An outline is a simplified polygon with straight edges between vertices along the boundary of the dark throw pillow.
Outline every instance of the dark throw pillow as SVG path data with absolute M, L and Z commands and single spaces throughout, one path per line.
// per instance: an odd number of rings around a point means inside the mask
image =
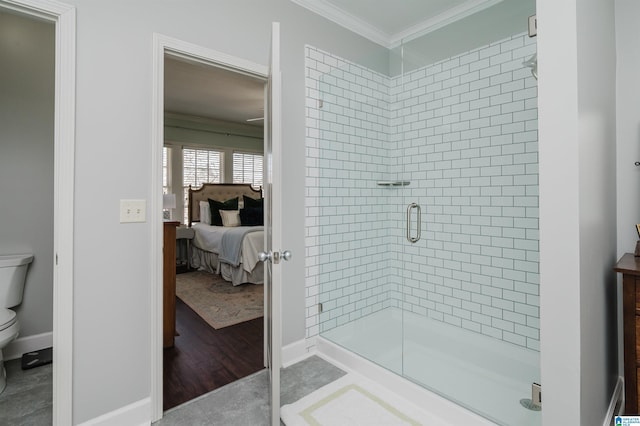
M 258 199 L 254 199 L 243 195 L 243 198 L 244 208 L 263 208 L 264 204 L 264 199 L 262 198 Z
M 211 225 L 219 226 L 223 226 L 222 219 L 219 210 L 238 210 L 238 197 L 223 202 L 215 201 L 217 200 L 208 199 L 210 207 L 211 213 Z
M 242 226 L 262 226 L 264 223 L 264 212 L 263 207 L 246 207 L 240 210 L 240 220 Z

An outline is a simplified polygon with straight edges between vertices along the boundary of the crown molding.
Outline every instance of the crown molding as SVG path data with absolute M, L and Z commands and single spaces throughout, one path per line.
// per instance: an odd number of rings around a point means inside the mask
M 404 41 L 413 40 L 431 32 L 435 31 L 457 21 L 495 5 L 504 0 L 470 0 L 460 5 L 452 8 L 434 17 L 408 28 L 405 30 L 392 35 L 388 43 L 390 47 L 397 47 Z
M 398 46 L 404 41 L 408 41 L 424 35 L 499 3 L 504 0 L 469 0 L 462 4 L 395 34 L 389 34 L 381 30 L 325 0 L 290 0 L 293 2 L 351 31 L 387 48 L 393 48 Z
M 389 48 L 390 46 L 391 35 L 380 30 L 359 18 L 353 15 L 348 13 L 325 0 L 291 0 L 292 2 L 321 16 L 331 21 L 384 47 Z

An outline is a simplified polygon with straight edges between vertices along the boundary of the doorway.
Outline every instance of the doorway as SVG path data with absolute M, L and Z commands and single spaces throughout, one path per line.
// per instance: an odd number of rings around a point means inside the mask
M 150 204 L 157 212 L 162 210 L 161 188 L 163 180 L 162 160 L 163 148 L 167 139 L 165 117 L 166 94 L 165 77 L 168 71 L 167 60 L 173 61 L 179 65 L 190 65 L 202 69 L 214 69 L 224 72 L 228 75 L 234 74 L 237 78 L 260 82 L 263 95 L 267 74 L 266 67 L 200 47 L 162 36 L 156 35 L 154 39 L 155 87 L 155 103 L 154 126 L 155 132 L 152 149 L 155 168 L 152 180 L 154 189 Z M 154 353 L 152 359 L 152 392 L 153 420 L 161 419 L 163 411 L 164 356 L 162 346 L 162 293 L 156 290 L 159 286 L 154 286 L 152 330 Z M 153 215 L 150 223 L 154 231 L 152 246 L 157 248 L 153 271 L 154 282 L 161 282 L 162 271 L 161 249 L 162 245 L 160 217 Z M 176 219 L 181 219 L 184 214 L 182 187 L 176 197 Z M 202 124 L 210 124 L 212 117 L 206 117 L 194 110 L 190 112 Z M 259 111 L 243 118 L 258 122 L 264 116 L 264 111 Z M 225 138 L 243 136 L 235 132 L 208 132 L 209 136 L 222 133 Z M 228 157 L 227 162 L 231 161 L 234 147 L 223 149 L 223 158 Z M 179 154 L 182 149 L 181 141 L 170 138 Z M 264 341 L 261 341 L 259 347 L 263 368 Z M 178 159 L 182 156 L 174 152 L 171 158 Z M 228 177 L 220 180 L 229 183 Z M 202 144 L 197 144 L 197 148 L 203 148 Z M 256 331 L 256 323 L 251 327 Z M 264 331 L 260 338 L 264 340 Z M 257 328 L 264 330 L 260 324 Z M 175 170 L 171 175 L 176 176 Z M 231 376 L 230 381 L 236 380 Z M 172 119 L 177 118 L 173 114 Z
M 177 251 L 180 265 L 177 269 L 175 306 L 176 334 L 171 345 L 163 349 L 163 411 L 264 369 L 264 323 L 257 310 L 263 311 L 263 285 L 253 282 L 261 282 L 262 268 L 257 266 L 249 277 L 233 278 L 233 283 L 225 279 L 209 256 L 213 256 L 200 237 L 223 231 L 217 228 L 202 230 L 201 222 L 189 230 L 188 187 L 199 188 L 204 184 L 249 184 L 258 191 L 262 186 L 264 93 L 265 80 L 238 72 L 166 54 L 164 61 L 164 113 L 163 194 L 170 194 L 176 205 L 165 216 L 183 223 L 177 230 Z M 189 257 L 192 252 L 199 262 L 192 269 Z M 212 244 L 211 251 L 217 254 L 218 244 Z
M 75 125 L 75 8 L 62 3 L 39 0 L 0 0 L 0 10 L 20 15 L 33 20 L 52 23 L 55 27 L 54 55 L 55 66 L 53 104 L 53 174 L 54 178 L 52 211 L 53 215 L 53 253 L 49 253 L 49 257 L 52 261 L 53 290 L 52 329 L 51 337 L 52 345 L 55 349 L 53 355 L 53 409 L 52 418 L 54 424 L 72 424 L 72 399 L 73 299 L 73 252 Z

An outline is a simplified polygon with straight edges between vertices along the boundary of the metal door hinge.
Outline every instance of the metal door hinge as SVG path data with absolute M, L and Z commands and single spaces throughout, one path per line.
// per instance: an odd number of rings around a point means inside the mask
M 528 33 L 529 37 L 533 37 L 537 36 L 537 15 L 533 15 L 528 18 Z
M 532 403 L 533 405 L 541 407 L 542 403 L 542 398 L 541 385 L 537 383 L 533 383 L 532 386 Z

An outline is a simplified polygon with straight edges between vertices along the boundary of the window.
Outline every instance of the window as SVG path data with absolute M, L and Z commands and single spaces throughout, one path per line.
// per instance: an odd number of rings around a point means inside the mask
M 162 177 L 163 181 L 162 190 L 163 195 L 170 193 L 169 188 L 169 167 L 168 158 L 169 152 L 167 147 L 163 147 L 162 154 Z M 170 219 L 170 210 L 164 209 L 163 205 L 163 219 Z
M 184 207 L 184 221 L 188 224 L 188 189 L 190 184 L 194 188 L 198 187 L 204 183 L 221 183 L 221 151 L 203 149 L 183 148 L 183 185 Z
M 169 189 L 168 184 L 169 179 L 168 156 L 168 148 L 163 146 L 162 157 L 163 179 L 163 194 L 167 194 L 169 193 Z
M 233 155 L 233 183 L 248 183 L 252 184 L 254 188 L 260 188 L 263 184 L 263 156 L 261 155 L 248 153 L 234 152 Z

